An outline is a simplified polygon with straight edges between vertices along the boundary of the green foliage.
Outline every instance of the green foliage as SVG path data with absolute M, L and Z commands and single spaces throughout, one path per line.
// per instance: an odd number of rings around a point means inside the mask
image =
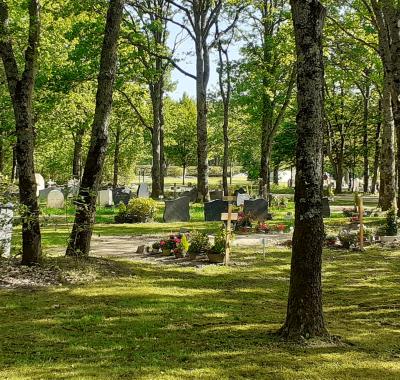
M 222 226 L 217 232 L 215 236 L 214 244 L 211 248 L 211 252 L 214 253 L 221 254 L 225 255 L 226 243 L 226 231 L 224 226 Z
M 207 234 L 204 233 L 200 231 L 196 231 L 191 232 L 190 239 L 190 244 L 188 252 L 190 254 L 197 254 L 205 252 L 210 246 L 209 240 Z
M 136 198 L 135 199 L 131 199 L 127 206 L 123 205 L 119 205 L 118 213 L 115 218 L 116 223 L 136 223 L 140 222 L 142 223 L 150 221 L 153 219 L 157 210 L 157 202 L 152 199 Z
M 396 211 L 393 207 L 387 212 L 386 219 L 386 223 L 385 227 L 387 236 L 396 236 L 398 232 L 398 223 L 397 218 Z

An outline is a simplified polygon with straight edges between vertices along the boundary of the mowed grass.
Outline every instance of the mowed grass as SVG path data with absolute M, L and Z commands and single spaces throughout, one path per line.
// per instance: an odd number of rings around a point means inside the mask
M 191 268 L 131 261 L 120 263 L 129 270 L 116 277 L 111 276 L 85 285 L 60 287 L 41 290 L 0 290 L 0 379 L 296 379 L 400 379 L 400 251 L 386 251 L 378 248 L 368 249 L 365 253 L 342 251 L 325 251 L 323 271 L 325 316 L 330 333 L 342 336 L 343 345 L 332 345 L 319 342 L 306 346 L 283 343 L 273 334 L 284 321 L 290 272 L 290 251 L 278 248 L 269 251 L 265 260 L 257 249 L 234 251 L 233 258 L 236 264 L 228 268 L 221 266 L 210 266 Z

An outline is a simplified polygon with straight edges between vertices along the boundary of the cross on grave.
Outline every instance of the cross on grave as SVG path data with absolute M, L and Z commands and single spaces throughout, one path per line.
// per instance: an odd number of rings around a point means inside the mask
M 226 226 L 226 230 L 225 253 L 225 257 L 224 261 L 225 265 L 229 265 L 230 258 L 231 248 L 232 233 L 231 222 L 234 221 L 238 220 L 238 213 L 232 213 L 232 211 L 233 207 L 231 203 L 228 207 L 228 213 L 222 213 L 221 216 L 221 220 L 223 221 L 227 221 Z

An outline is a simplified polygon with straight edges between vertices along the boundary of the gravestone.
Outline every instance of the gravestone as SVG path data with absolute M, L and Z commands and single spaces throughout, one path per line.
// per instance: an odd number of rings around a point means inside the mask
M 272 219 L 271 214 L 268 213 L 268 202 L 264 199 L 257 199 L 255 200 L 245 200 L 244 203 L 244 210 L 243 210 L 245 214 L 250 214 L 252 219 L 259 221 L 271 220 Z
M 37 187 L 37 194 L 36 192 L 37 198 L 39 195 L 39 191 L 45 189 L 45 181 L 42 175 L 41 174 L 35 173 L 35 179 Z
M 98 192 L 98 196 L 97 201 L 98 205 L 104 207 L 109 207 L 113 205 L 113 202 L 112 191 L 109 189 L 105 190 L 102 190 Z
M 329 202 L 329 198 L 327 197 L 323 197 L 322 200 L 322 214 L 323 218 L 329 218 L 331 215 L 330 207 Z
M 5 205 L 0 205 L 0 257 L 10 257 L 11 247 L 12 232 L 13 222 L 13 205 L 9 203 Z
M 189 207 L 190 198 L 185 196 L 172 200 L 165 200 L 165 206 L 163 218 L 164 222 L 177 222 L 181 221 L 186 222 L 190 220 Z
M 188 197 L 190 198 L 190 202 L 194 203 L 197 199 L 197 188 L 195 187 L 191 189 L 192 190 L 182 192 L 181 195 L 181 197 Z
M 64 208 L 64 197 L 63 193 L 59 190 L 55 190 L 53 189 L 48 193 L 47 200 L 47 207 L 50 208 L 60 209 Z
M 221 214 L 229 212 L 228 211 L 228 206 L 229 202 L 228 201 L 218 200 L 214 200 L 212 201 L 204 203 L 204 207 L 205 221 L 220 221 L 221 219 Z
M 80 181 L 77 179 L 72 179 L 68 181 L 66 190 L 65 192 L 67 197 L 70 193 L 73 196 L 77 196 L 79 192 Z
M 138 186 L 137 197 L 140 198 L 149 198 L 150 195 L 148 185 L 145 183 L 140 183 L 139 188 Z
M 248 192 L 242 187 L 240 187 L 240 188 L 234 191 L 234 195 L 237 196 L 239 194 L 244 194 Z
M 236 204 L 237 206 L 241 206 L 244 205 L 245 200 L 250 200 L 250 195 L 246 193 L 242 194 L 243 193 L 238 193 L 237 195 Z
M 210 191 L 210 197 L 211 201 L 216 200 L 222 200 L 223 196 L 223 191 L 219 190 L 212 190 L 214 191 Z
M 55 187 L 50 187 L 40 190 L 39 191 L 39 200 L 42 201 L 47 201 L 48 195 L 52 190 L 57 190 L 57 188 Z
M 114 205 L 118 206 L 121 203 L 128 205 L 129 202 L 132 197 L 132 193 L 130 189 L 128 188 L 116 188 L 112 190 L 113 195 L 113 199 Z

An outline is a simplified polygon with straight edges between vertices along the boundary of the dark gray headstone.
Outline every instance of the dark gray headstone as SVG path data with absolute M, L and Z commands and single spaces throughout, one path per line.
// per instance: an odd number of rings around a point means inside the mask
M 132 197 L 132 193 L 130 189 L 128 188 L 116 188 L 112 190 L 113 195 L 113 202 L 115 206 L 117 206 L 121 203 L 127 205 Z
M 221 214 L 223 213 L 227 213 L 228 211 L 228 201 L 218 200 L 212 200 L 214 201 L 206 202 L 204 205 L 205 221 L 221 221 Z
M 195 202 L 197 199 L 197 188 L 195 187 L 189 191 L 186 191 L 181 193 L 181 197 L 188 197 L 190 198 L 190 202 Z
M 164 222 L 174 222 L 183 221 L 185 222 L 190 220 L 189 207 L 190 198 L 185 196 L 175 199 L 177 200 L 165 200 L 165 208 L 163 218 Z
M 222 200 L 223 198 L 223 191 L 219 190 L 212 190 L 214 191 L 210 191 L 210 197 L 211 201 L 216 200 Z
M 48 195 L 52 190 L 60 190 L 56 187 L 50 187 L 40 190 L 39 191 L 39 200 L 42 201 L 47 201 Z
M 330 207 L 329 203 L 329 199 L 327 197 L 323 197 L 322 200 L 322 214 L 323 218 L 329 218 L 331 215 Z
M 253 219 L 259 221 L 271 220 L 271 216 L 268 212 L 268 202 L 264 199 L 257 199 L 255 200 L 245 200 L 244 203 L 244 210 L 243 210 L 245 214 L 250 214 L 252 218 Z
M 137 194 L 138 198 L 149 198 L 150 195 L 148 185 L 145 183 L 141 183 L 138 188 Z
M 234 195 L 237 196 L 237 194 L 244 194 L 248 192 L 242 187 L 234 191 Z

